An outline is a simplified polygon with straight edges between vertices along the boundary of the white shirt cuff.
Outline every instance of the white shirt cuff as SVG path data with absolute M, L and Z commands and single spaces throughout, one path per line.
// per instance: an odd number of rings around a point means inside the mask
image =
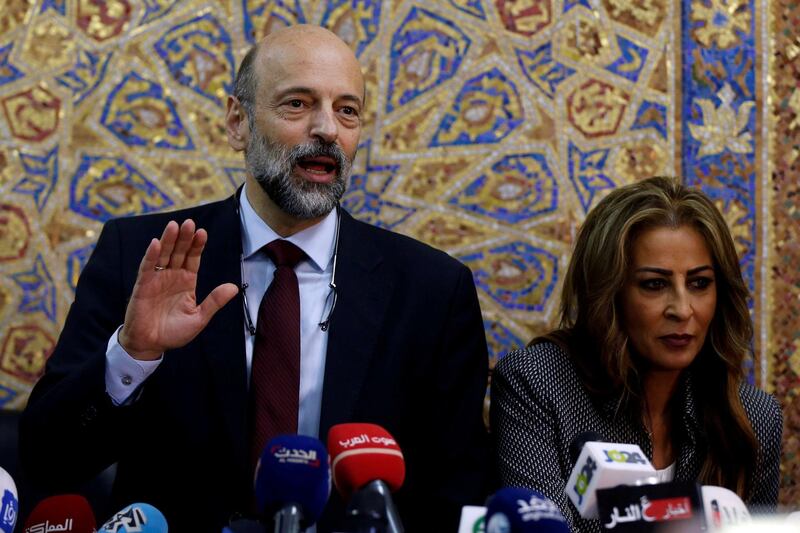
M 156 369 L 163 359 L 163 354 L 159 359 L 151 361 L 137 360 L 130 356 L 119 343 L 118 334 L 122 327 L 121 325 L 112 335 L 107 344 L 105 378 L 106 390 L 115 405 L 122 405 L 129 401 L 132 395 L 139 387 Z

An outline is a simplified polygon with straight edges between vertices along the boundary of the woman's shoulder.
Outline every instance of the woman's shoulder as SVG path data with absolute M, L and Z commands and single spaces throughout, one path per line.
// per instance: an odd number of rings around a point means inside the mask
M 499 359 L 492 374 L 511 382 L 515 382 L 559 384 L 578 383 L 578 378 L 575 366 L 565 348 L 551 341 L 545 340 L 511 352 Z
M 782 426 L 782 413 L 779 402 L 774 396 L 748 383 L 742 383 L 739 388 L 739 393 L 742 405 L 757 434 L 763 434 L 763 431 L 778 424 Z
M 495 371 L 506 372 L 510 371 L 515 372 L 526 372 L 535 371 L 537 374 L 542 371 L 559 368 L 571 364 L 569 356 L 563 347 L 551 341 L 544 340 L 528 346 L 510 352 L 498 360 Z

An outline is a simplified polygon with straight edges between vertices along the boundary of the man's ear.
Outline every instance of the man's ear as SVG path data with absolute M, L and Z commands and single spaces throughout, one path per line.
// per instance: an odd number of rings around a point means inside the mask
M 249 138 L 249 124 L 246 110 L 239 100 L 234 95 L 229 95 L 227 99 L 227 108 L 225 120 L 225 125 L 228 142 L 231 147 L 236 151 L 243 151 L 247 145 Z

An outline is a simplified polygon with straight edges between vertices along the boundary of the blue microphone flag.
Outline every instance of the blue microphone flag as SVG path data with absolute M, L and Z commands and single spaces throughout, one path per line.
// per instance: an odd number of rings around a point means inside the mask
M 145 503 L 134 503 L 124 508 L 109 519 L 98 531 L 98 533 L 168 533 L 168 528 L 166 520 L 163 514 L 152 505 Z
M 274 438 L 267 443 L 259 461 L 255 478 L 255 497 L 258 511 L 264 514 L 272 513 L 287 505 L 297 505 L 302 511 L 305 527 L 313 525 L 322 514 L 331 491 L 331 479 L 328 453 L 322 442 L 313 437 L 298 435 L 283 435 Z
M 498 490 L 488 501 L 486 516 L 486 533 L 524 533 L 528 532 L 569 533 L 569 528 L 561 512 L 554 502 L 538 492 L 527 488 L 508 487 Z

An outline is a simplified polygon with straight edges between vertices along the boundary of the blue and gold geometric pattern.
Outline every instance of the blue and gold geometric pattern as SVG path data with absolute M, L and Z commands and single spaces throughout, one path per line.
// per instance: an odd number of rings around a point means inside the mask
M 667 127 L 667 107 L 657 102 L 647 100 L 643 101 L 638 110 L 633 124 L 631 127 L 632 130 L 639 130 L 651 128 L 658 132 L 662 138 L 666 139 L 668 135 Z
M 100 44 L 112 42 L 130 30 L 132 25 L 133 5 L 129 0 L 116 0 L 109 2 L 98 2 L 94 0 L 74 0 L 74 6 L 76 26 L 89 38 Z
M 70 208 L 75 212 L 93 220 L 104 222 L 112 218 L 162 210 L 173 205 L 172 200 L 133 166 L 123 159 L 100 156 L 83 155 L 70 185 Z
M 105 76 L 107 67 L 113 52 L 97 53 L 83 49 L 77 51 L 77 58 L 73 68 L 56 77 L 57 82 L 71 91 L 74 105 L 78 105 L 98 87 L 102 82 Z
M 45 362 L 54 349 L 54 339 L 41 325 L 40 321 L 11 326 L 6 333 L 0 353 L 0 371 L 4 374 L 24 383 L 29 387 L 36 381 L 43 371 Z
M 481 0 L 449 0 L 452 5 L 458 9 L 482 20 L 486 20 L 486 15 Z
M 43 156 L 24 153 L 19 154 L 20 161 L 25 172 L 25 176 L 13 187 L 13 192 L 32 196 L 38 211 L 41 212 L 45 206 L 58 180 L 58 145 L 47 154 Z
M 39 13 L 45 13 L 49 10 L 52 10 L 59 14 L 59 15 L 64 16 L 66 12 L 66 0 L 43 0 L 41 8 Z
M 12 401 L 19 393 L 15 390 L 11 388 L 0 385 L 0 409 L 4 407 L 4 406 Z
M 519 65 L 523 73 L 533 85 L 543 92 L 546 97 L 552 98 L 556 95 L 559 85 L 574 74 L 575 70 L 553 59 L 551 43 L 547 43 L 532 51 L 521 49 L 515 49 Z
M 539 153 L 507 155 L 492 166 L 490 171 L 480 176 L 449 202 L 470 211 L 511 224 L 526 221 L 538 215 L 554 211 L 558 203 L 558 185 L 544 155 Z
M 353 172 L 348 189 L 342 200 L 342 206 L 358 218 L 371 224 L 388 229 L 392 229 L 403 222 L 417 210 L 390 201 L 384 200 L 382 196 L 395 176 L 398 166 L 394 165 L 376 165 L 371 162 L 371 156 L 372 146 L 370 141 L 358 147 L 365 160 L 363 172 L 357 169 Z
M 515 0 L 494 0 L 497 13 L 506 29 L 519 35 L 530 37 L 542 32 L 549 26 L 553 19 L 554 4 L 553 0 L 527 0 L 522 2 Z
M 249 43 L 254 43 L 260 38 L 269 33 L 271 28 L 306 23 L 306 18 L 299 0 L 241 0 L 243 15 L 243 23 L 244 35 Z
M 468 144 L 495 143 L 499 142 L 511 133 L 524 119 L 524 113 L 516 86 L 510 79 L 497 68 L 493 69 L 467 81 L 457 96 L 449 113 L 444 116 L 430 146 L 438 146 Z
M 557 321 L 559 289 L 574 237 L 588 210 L 613 188 L 655 174 L 674 174 L 709 193 L 728 221 L 752 298 L 755 356 L 746 369 L 754 382 L 778 395 L 786 412 L 782 502 L 800 502 L 800 246 L 800 184 L 800 40 L 800 4 L 786 0 L 449 0 L 141 0 L 27 0 L 2 3 L 0 22 L 0 275 L 8 282 L 0 287 L 0 407 L 21 409 L 56 339 L 73 294 L 71 290 L 104 222 L 111 217 L 182 207 L 223 197 L 244 181 L 243 159 L 226 144 L 224 103 L 237 65 L 251 44 L 279 26 L 304 22 L 329 27 L 354 49 L 364 69 L 367 96 L 359 152 L 344 204 L 358 218 L 421 239 L 467 261 L 474 271 L 492 359 L 550 329 Z
M 181 0 L 143 0 L 144 6 L 145 6 L 144 13 L 139 25 L 143 25 L 154 21 L 168 14 L 175 6 L 181 2 Z
M 390 112 L 397 107 L 403 106 L 455 76 L 470 47 L 471 41 L 453 22 L 430 11 L 414 6 L 392 37 L 391 48 L 388 95 L 386 102 L 386 111 Z
M 10 56 L 15 44 L 13 42 L 4 46 L 0 46 L 0 86 L 7 84 L 24 76 L 24 74 L 10 62 Z
M 520 348 L 526 345 L 528 341 L 519 337 L 501 323 L 496 321 L 484 320 L 484 327 L 486 334 L 490 360 L 495 361 L 499 359 L 512 350 Z
M 528 312 L 543 311 L 551 296 L 558 279 L 558 258 L 548 251 L 522 241 L 515 241 L 499 246 L 459 257 L 472 269 L 476 285 L 483 290 L 498 304 L 507 310 Z
M 615 184 L 605 171 L 606 164 L 609 153 L 608 149 L 593 150 L 585 152 L 580 150 L 576 145 L 570 142 L 568 150 L 568 166 L 569 178 L 574 187 L 584 211 L 588 212 L 594 204 L 595 197 L 599 193 L 615 188 Z
M 231 92 L 235 67 L 232 53 L 230 36 L 220 22 L 211 14 L 205 14 L 169 28 L 155 44 L 155 50 L 165 63 L 176 82 L 191 89 L 223 108 L 227 95 Z
M 646 63 L 648 55 L 648 50 L 646 47 L 637 45 L 633 41 L 617 35 L 617 40 L 620 52 L 619 58 L 605 68 L 611 72 L 627 79 L 633 82 L 637 81 Z
M 14 273 L 10 276 L 23 292 L 21 300 L 17 310 L 21 313 L 31 313 L 42 312 L 52 322 L 56 322 L 56 287 L 41 254 L 37 255 L 31 270 Z
M 327 0 L 325 10 L 320 25 L 331 29 L 353 48 L 356 55 L 360 56 L 366 47 L 370 45 L 377 35 L 380 24 L 382 2 L 378 0 Z
M 155 82 L 146 79 L 134 71 L 129 71 L 112 90 L 107 99 L 100 122 L 121 141 L 132 147 L 177 149 L 178 150 L 194 150 L 194 143 L 183 125 L 173 100 L 166 95 L 162 86 Z
M 24 258 L 30 243 L 31 234 L 30 223 L 24 210 L 17 205 L 2 203 L 0 206 L 0 263 L 11 262 Z M 2 311 L 3 304 L 6 300 L 4 292 L 0 292 L 0 311 Z
M 66 263 L 66 268 L 68 283 L 70 288 L 75 291 L 80 274 L 83 268 L 86 264 L 96 245 L 92 244 L 74 250 L 68 255 Z

